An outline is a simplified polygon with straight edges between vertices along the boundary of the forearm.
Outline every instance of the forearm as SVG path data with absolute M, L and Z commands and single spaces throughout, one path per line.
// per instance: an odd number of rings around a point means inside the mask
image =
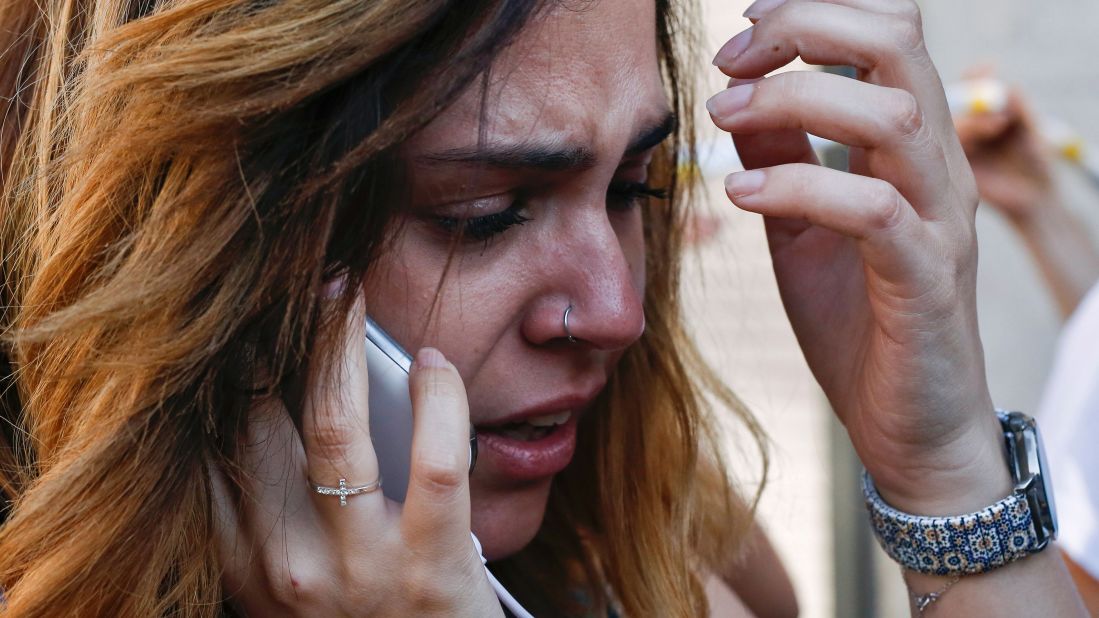
M 1066 318 L 1072 313 L 1079 302 L 1099 277 L 1099 251 L 1082 222 L 1064 206 L 1059 198 L 1053 197 L 1048 204 L 1028 217 L 1012 219 L 1013 226 L 1023 238 L 1029 252 L 1037 264 L 1047 286 L 1054 297 L 1062 316 Z

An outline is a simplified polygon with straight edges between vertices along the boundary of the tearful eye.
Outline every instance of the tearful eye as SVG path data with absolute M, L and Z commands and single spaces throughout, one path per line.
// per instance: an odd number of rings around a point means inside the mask
M 661 188 L 654 188 L 645 183 L 637 182 L 615 182 L 608 187 L 607 200 L 607 209 L 618 211 L 628 211 L 650 199 L 648 198 L 663 199 L 668 198 L 668 190 Z

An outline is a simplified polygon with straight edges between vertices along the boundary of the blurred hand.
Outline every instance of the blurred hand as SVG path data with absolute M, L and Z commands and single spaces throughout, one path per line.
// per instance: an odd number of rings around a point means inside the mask
M 1031 109 L 1019 90 L 1013 88 L 1009 92 L 1005 110 L 969 114 L 955 118 L 955 127 L 974 173 L 981 198 L 1011 220 L 1018 222 L 1040 212 L 1044 204 L 1049 204 L 1058 198 L 1052 173 L 1053 154 L 1048 144 L 1044 142 Z M 982 71 L 980 77 L 989 77 L 988 71 Z

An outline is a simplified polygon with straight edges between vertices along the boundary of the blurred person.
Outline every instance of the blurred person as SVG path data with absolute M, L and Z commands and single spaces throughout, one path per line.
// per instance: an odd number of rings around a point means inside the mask
M 711 393 L 753 429 L 752 418 L 699 358 L 682 325 L 678 289 L 686 189 L 675 183 L 676 155 L 690 139 L 690 88 L 682 59 L 687 4 L 662 1 L 390 0 L 51 0 L 1 3 L 0 166 L 4 394 L 0 484 L 9 501 L 0 535 L 1 612 L 18 616 L 200 616 L 231 615 L 502 616 L 469 530 L 475 530 L 491 568 L 540 616 L 694 616 L 707 612 L 704 575 L 729 577 L 728 558 L 752 528 L 718 447 Z M 748 9 L 754 25 L 729 40 L 714 63 L 736 82 L 708 102 L 713 122 L 733 135 L 747 170 L 725 180 L 733 204 L 765 217 L 778 286 L 803 351 L 867 470 L 863 485 L 879 534 L 908 572 L 916 614 L 930 602 L 939 616 L 1079 615 L 1081 607 L 1060 558 L 1040 543 L 1048 511 L 1030 509 L 1003 457 L 1005 434 L 989 393 L 976 318 L 976 192 L 911 0 L 762 1 Z M 384 497 L 367 416 L 366 314 L 416 354 L 409 381 L 415 425 L 407 499 L 400 506 Z M 805 130 L 855 145 L 851 174 L 815 166 Z M 861 81 L 803 71 L 760 79 L 800 55 L 809 62 L 860 66 Z M 469 474 L 471 423 L 483 451 Z M 779 583 L 783 576 L 765 559 L 757 575 Z M 945 525 L 967 531 L 947 540 Z
M 1091 614 L 1099 616 L 1099 447 L 1099 334 L 1099 250 L 1088 230 L 1088 226 L 1069 208 L 1055 173 L 1057 158 L 1055 149 L 1042 135 L 1040 123 L 1029 102 L 1018 88 L 1011 88 L 1004 109 L 958 116 L 956 127 L 974 173 L 982 199 L 1003 216 L 1019 234 L 1066 322 L 1038 413 L 1051 462 L 1061 524 L 1059 541 L 1069 568 Z M 1099 194 L 1085 208 L 1099 208 Z M 990 73 L 984 69 L 973 75 L 987 77 Z
M 982 199 L 1003 215 L 1024 242 L 1029 253 L 1039 268 L 1063 318 L 1070 316 L 1099 277 L 1099 251 L 1087 228 L 1064 202 L 1065 198 L 1054 173 L 1056 157 L 1054 148 L 1043 138 L 1038 120 L 1027 101 L 1018 89 L 1009 89 L 1004 109 L 958 116 L 956 127 L 974 173 Z M 986 70 L 973 75 L 987 75 Z

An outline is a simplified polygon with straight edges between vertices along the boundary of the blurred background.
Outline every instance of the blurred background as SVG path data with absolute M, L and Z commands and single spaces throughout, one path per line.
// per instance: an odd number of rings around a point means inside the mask
M 804 618 L 908 615 L 907 602 L 899 568 L 886 559 L 871 537 L 855 479 L 859 466 L 802 358 L 779 301 L 760 220 L 729 205 L 721 181 L 734 167 L 706 171 L 706 202 L 684 286 L 691 323 L 705 354 L 760 419 L 770 438 L 771 466 L 759 516 L 791 575 Z M 1063 121 L 1088 144 L 1099 144 L 1099 62 L 1099 39 L 1092 31 L 1099 22 L 1099 3 L 1092 0 L 1055 0 L 1039 3 L 1016 0 L 926 0 L 922 2 L 926 43 L 945 83 L 958 83 L 974 65 L 992 65 L 1001 80 L 1021 88 L 1039 114 Z M 1033 413 L 1039 401 L 1061 323 L 1058 311 L 1018 236 L 998 214 L 982 204 L 977 221 L 980 255 L 978 282 L 979 313 L 991 391 L 998 406 Z M 740 15 L 750 2 L 743 0 L 703 0 L 706 60 L 727 40 L 750 24 Z M 1065 163 L 1058 169 L 1067 202 L 1095 236 L 1099 236 L 1099 203 L 1084 177 Z M 698 103 L 700 142 L 714 145 L 714 151 L 702 153 L 713 161 L 728 159 L 732 143 L 709 124 L 703 101 L 725 86 L 725 78 L 707 64 Z M 749 490 L 760 480 L 757 454 L 743 437 L 731 435 L 728 447 Z

